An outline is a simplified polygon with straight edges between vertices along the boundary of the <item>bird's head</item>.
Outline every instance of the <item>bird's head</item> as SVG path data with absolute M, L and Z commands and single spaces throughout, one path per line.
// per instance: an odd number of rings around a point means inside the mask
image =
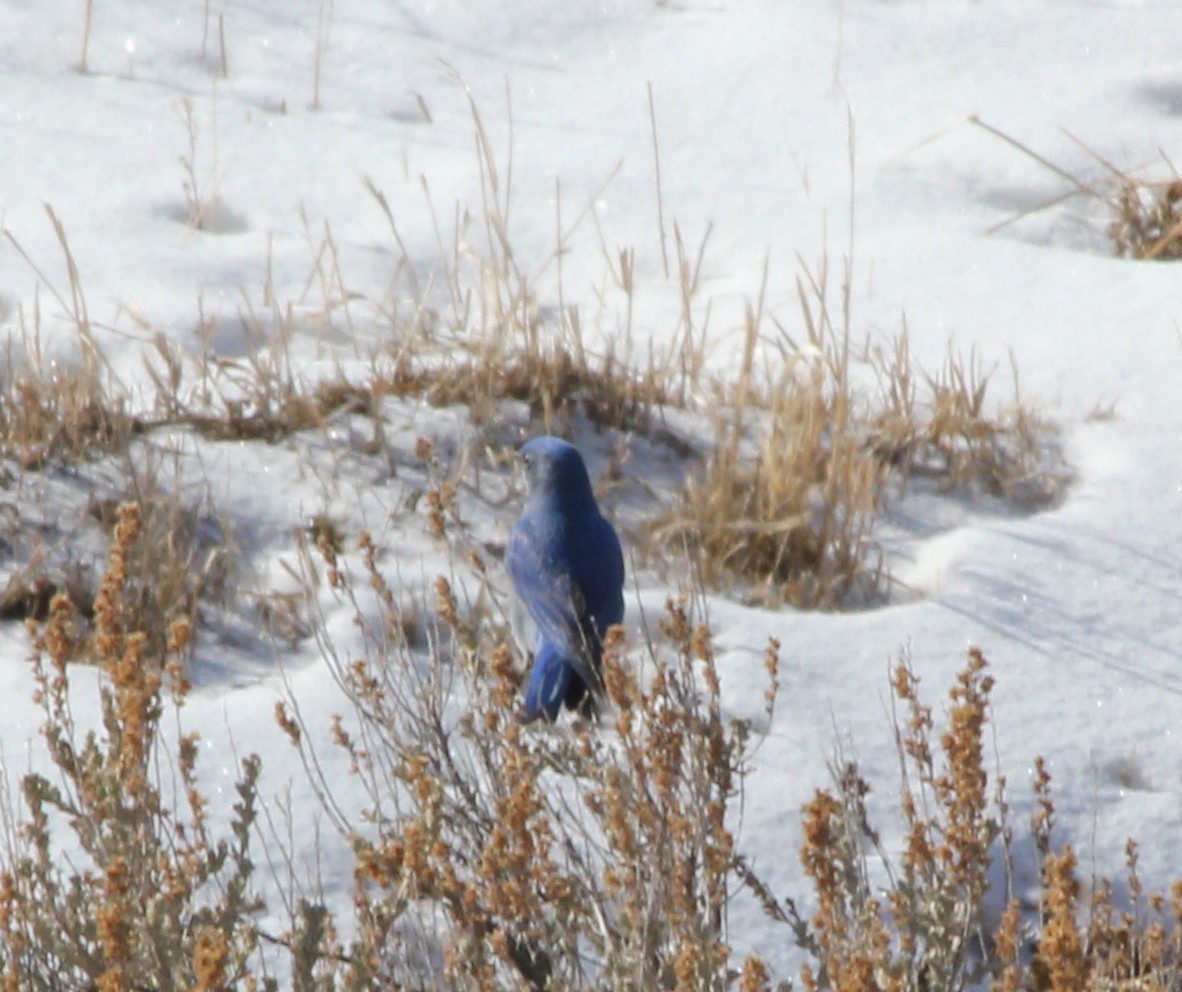
M 531 493 L 548 492 L 571 498 L 593 497 L 589 478 L 585 464 L 578 450 L 570 444 L 556 437 L 542 436 L 531 440 L 521 447 L 520 454 L 525 467 Z

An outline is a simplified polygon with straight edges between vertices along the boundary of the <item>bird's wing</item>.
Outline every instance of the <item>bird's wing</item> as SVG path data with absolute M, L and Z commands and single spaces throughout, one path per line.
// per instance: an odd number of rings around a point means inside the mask
M 566 555 L 556 553 L 552 545 L 539 536 L 539 529 L 528 516 L 521 518 L 511 534 L 505 561 L 517 595 L 526 608 L 537 628 L 539 645 L 548 644 L 592 687 L 600 682 L 592 660 L 594 656 L 587 625 L 588 611 L 584 592 L 573 579 Z
M 624 608 L 623 590 L 625 579 L 625 568 L 621 546 L 614 528 L 605 518 L 598 516 L 593 526 L 589 526 L 586 531 L 588 537 L 577 559 L 575 570 L 575 582 L 577 593 L 583 604 L 580 619 L 583 628 L 593 630 L 601 640 L 609 626 L 623 622 Z

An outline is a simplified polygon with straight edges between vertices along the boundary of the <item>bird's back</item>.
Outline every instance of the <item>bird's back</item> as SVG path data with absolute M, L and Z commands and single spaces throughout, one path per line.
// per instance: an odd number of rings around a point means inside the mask
M 534 667 L 526 694 L 524 719 L 532 719 L 543 713 L 554 720 L 560 702 L 571 708 L 594 710 L 594 692 L 600 681 L 602 641 L 608 627 L 622 622 L 624 614 L 624 559 L 616 530 L 600 513 L 580 458 L 569 446 L 546 438 L 547 443 L 525 451 L 535 459 L 530 496 L 512 532 L 506 554 L 506 565 L 518 596 L 537 627 Z

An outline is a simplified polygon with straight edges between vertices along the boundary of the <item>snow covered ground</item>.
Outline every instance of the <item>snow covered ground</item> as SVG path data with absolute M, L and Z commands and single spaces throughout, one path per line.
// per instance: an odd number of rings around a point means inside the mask
M 895 574 L 923 593 L 868 612 L 823 614 L 753 609 L 719 595 L 709 601 L 729 710 L 754 719 L 762 710 L 762 648 L 771 634 L 785 646 L 781 692 L 748 784 L 740 844 L 780 894 L 803 896 L 796 810 L 826 778 L 835 735 L 851 741 L 884 811 L 894 804 L 895 758 L 885 707 L 887 663 L 908 648 L 931 700 L 942 694 L 972 643 L 993 663 L 997 752 L 1021 818 L 1032 756 L 1045 755 L 1054 780 L 1060 834 L 1102 873 L 1118 873 L 1126 836 L 1141 841 L 1144 875 L 1158 883 L 1182 875 L 1179 725 L 1182 720 L 1182 412 L 1178 269 L 1110 257 L 1102 205 L 1079 196 L 1033 212 L 991 234 L 989 228 L 1067 192 L 1069 183 L 967 119 L 975 114 L 1089 184 L 1105 181 L 1103 160 L 1158 176 L 1182 143 L 1181 6 L 1172 0 L 751 0 L 746 4 L 415 0 L 212 4 L 208 27 L 202 3 L 95 2 L 84 73 L 74 71 L 83 47 L 82 4 L 0 5 L 0 333 L 14 341 L 39 292 L 46 350 L 69 363 L 78 348 L 71 324 L 28 260 L 68 299 L 62 253 L 42 204 L 50 204 L 69 238 L 101 352 L 125 382 L 143 381 L 141 354 L 155 332 L 229 363 L 258 350 L 246 312 L 265 333 L 291 307 L 290 355 L 309 369 L 354 360 L 387 332 L 366 302 L 391 302 L 399 250 L 364 178 L 385 194 L 417 276 L 425 281 L 446 262 L 456 216 L 482 207 L 472 108 L 477 107 L 496 160 L 517 264 L 537 277 L 542 304 L 577 303 L 600 335 L 620 332 L 624 318 L 613 295 L 597 300 L 607 254 L 636 250 L 635 339 L 663 340 L 677 324 L 678 286 L 663 273 L 658 201 L 670 243 L 675 221 L 692 255 L 708 233 L 699 305 L 709 298 L 713 368 L 731 363 L 744 300 L 756 296 L 767 257 L 769 310 L 795 332 L 799 265 L 852 258 L 853 331 L 877 340 L 907 326 L 919 364 L 937 368 L 948 345 L 1020 371 L 1022 393 L 1059 422 L 1075 479 L 1059 506 L 1032 516 L 953 499 L 905 499 L 883 531 Z M 445 567 L 427 538 L 380 532 L 408 469 L 398 458 L 415 436 L 462 437 L 465 415 L 408 404 L 391 429 L 394 456 L 367 455 L 348 421 L 335 424 L 314 447 L 312 468 L 283 445 L 177 441 L 205 470 L 212 499 L 242 533 L 254 573 L 276 583 L 292 558 L 292 529 L 324 510 L 399 547 L 398 574 L 428 579 Z M 331 681 L 310 643 L 291 651 L 232 634 L 203 648 L 187 722 L 205 736 L 211 782 L 230 787 L 235 751 L 263 756 L 265 794 L 292 796 L 298 863 L 314 846 L 307 783 L 269 715 L 287 680 L 314 720 L 334 708 Z M 0 629 L 0 741 L 9 775 L 23 770 L 38 715 L 29 708 L 25 633 Z M 737 907 L 736 934 L 787 976 L 796 952 L 753 908 Z M 349 889 L 345 852 L 320 864 L 329 892 Z M 318 284 L 316 256 L 331 244 L 343 288 Z M 476 523 L 489 540 L 504 540 L 516 503 Z M 659 605 L 670 586 L 641 573 L 639 600 Z M 193 198 L 208 206 L 200 232 L 186 223 Z M 560 281 L 554 258 L 557 228 L 566 231 Z M 34 482 L 5 500 L 46 495 Z M 653 119 L 660 148 L 660 200 L 654 163 Z

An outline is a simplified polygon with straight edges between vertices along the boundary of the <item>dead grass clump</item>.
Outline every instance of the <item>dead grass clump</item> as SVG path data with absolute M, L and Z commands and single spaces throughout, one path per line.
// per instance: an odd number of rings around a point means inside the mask
M 191 427 L 201 436 L 218 441 L 261 441 L 272 444 L 299 432 L 321 427 L 331 408 L 319 401 L 319 396 L 294 396 L 278 405 L 257 407 L 246 403 L 234 402 L 219 412 L 207 412 L 195 409 L 187 412 L 179 421 Z
M 146 632 L 139 626 L 138 594 L 129 577 L 143 529 L 139 507 L 131 503 L 119 509 L 105 572 L 94 605 L 93 647 L 101 675 L 94 725 L 79 719 L 69 666 L 80 634 L 80 618 L 66 595 L 56 595 L 44 624 L 31 623 L 36 700 L 46 716 L 41 732 L 52 770 L 25 774 L 20 785 L 23 807 L 9 801 L 4 808 L 5 863 L 0 874 L 0 938 L 4 987 L 25 990 L 213 989 L 235 987 L 256 967 L 257 935 L 250 918 L 257 905 L 251 893 L 251 846 L 259 765 L 256 757 L 245 758 L 236 786 L 238 799 L 227 836 L 214 836 L 209 824 L 206 798 L 197 787 L 198 736 L 186 733 L 166 747 L 159 723 L 170 708 L 178 716 L 189 688 L 183 674 L 191 630 L 182 617 L 171 622 L 162 652 L 152 653 Z
M 557 431 L 580 415 L 603 429 L 648 432 L 655 407 L 678 402 L 678 390 L 684 391 L 684 375 L 675 368 L 670 354 L 649 354 L 646 365 L 633 367 L 627 340 L 621 348 L 611 341 L 598 350 L 587 343 L 578 311 L 573 308 L 555 317 L 544 316 L 531 288 L 521 284 L 516 291 L 525 297 L 506 312 L 506 287 L 489 280 L 524 278 L 481 263 L 481 285 L 488 298 L 473 301 L 468 287 L 461 287 L 471 308 L 452 316 L 457 323 L 445 329 L 433 325 L 429 335 L 407 330 L 413 343 L 401 342 L 378 361 L 360 390 L 373 398 L 421 396 L 436 407 L 460 403 L 468 407 L 473 423 L 480 427 L 496 422 L 505 401 L 525 403 L 530 417 L 546 431 Z M 463 277 L 453 273 L 448 276 L 458 282 Z
M 70 366 L 45 359 L 27 335 L 23 361 L 9 350 L 0 384 L 0 457 L 14 460 L 24 470 L 38 470 L 58 459 L 68 462 L 96 457 L 125 450 L 132 438 L 141 432 L 143 426 L 129 413 L 126 398 L 111 388 L 92 349 L 84 345 L 76 365 Z
M 1007 133 L 974 116 L 969 121 L 1008 144 L 1071 185 L 1072 190 L 996 226 L 991 230 L 998 230 L 1021 217 L 1060 203 L 1069 197 L 1078 195 L 1101 203 L 1112 217 L 1106 231 L 1117 256 L 1136 259 L 1171 260 L 1182 258 L 1182 180 L 1172 162 L 1165 160 L 1167 178 L 1158 180 L 1144 178 L 1119 167 L 1073 136 L 1067 135 L 1104 169 L 1106 180 L 1093 183 L 1085 182 Z
M 1119 174 L 1113 204 L 1114 217 L 1109 230 L 1117 255 L 1130 258 L 1172 260 L 1182 258 L 1182 179 L 1154 182 L 1143 180 L 1124 174 Z
M 740 380 L 730 419 L 720 419 L 718 440 L 699 476 L 688 479 L 673 519 L 660 530 L 666 544 L 689 544 L 707 584 L 721 584 L 737 576 L 755 582 L 754 597 L 769 602 L 786 601 L 803 608 L 831 608 L 848 601 L 852 595 L 872 596 L 878 589 L 882 567 L 870 537 L 882 490 L 883 467 L 860 442 L 841 380 L 834 376 L 836 355 L 830 351 L 820 357 L 787 362 L 779 379 L 757 401 L 752 383 Z M 748 323 L 748 356 L 755 345 L 756 323 Z M 748 360 L 744 377 L 751 375 Z
M 1057 500 L 1070 475 L 1052 443 L 1056 428 L 1032 410 L 1021 396 L 1016 368 L 1013 373 L 1013 396 L 1009 402 L 991 402 L 989 392 L 995 372 L 984 372 L 975 351 L 965 356 L 950 349 L 938 372 L 930 373 L 916 366 L 911 357 L 906 329 L 888 346 L 869 349 L 866 358 L 879 384 L 879 394 L 867 424 L 867 444 L 889 468 L 902 489 L 912 477 L 929 480 L 943 491 L 982 494 L 1008 501 L 1024 509 L 1038 509 Z
M 243 359 L 217 361 L 205 355 L 188 355 L 161 334 L 154 335 L 152 353 L 144 365 L 154 388 L 152 416 L 143 418 L 144 430 L 184 426 L 213 441 L 259 440 L 272 444 L 299 432 L 323 427 L 331 415 L 343 409 L 370 409 L 373 390 L 353 385 L 339 376 L 307 381 L 294 373 L 288 347 L 294 328 L 289 314 L 278 331 L 268 339 L 254 314 L 242 317 L 244 331 L 254 340 L 267 342 Z M 202 321 L 202 327 L 210 334 L 216 325 L 213 321 Z
M 848 305 L 843 304 L 840 318 L 829 311 L 826 267 L 799 286 L 806 338 L 801 346 L 789 338 L 777 354 L 760 350 L 762 307 L 749 310 L 741 368 L 733 384 L 720 386 L 715 442 L 700 472 L 692 476 L 655 532 L 658 544 L 677 552 L 688 548 L 705 583 L 720 586 L 748 582 L 748 594 L 757 601 L 825 609 L 864 604 L 884 597 L 888 578 L 872 529 L 889 499 L 892 479 L 901 492 L 910 478 L 923 476 L 942 490 L 994 496 L 1031 510 L 1057 499 L 1068 475 L 1051 442 L 1054 428 L 1033 413 L 1016 388 L 1012 402 L 997 409 L 986 397 L 991 376 L 982 372 L 975 355 L 964 357 L 951 352 L 938 373 L 928 374 L 914 362 L 905 330 L 886 347 L 868 347 L 859 355 L 850 348 Z
M 54 458 L 82 459 L 122 449 L 143 427 L 129 412 L 128 395 L 105 365 L 94 337 L 80 275 L 62 222 L 47 203 L 45 210 L 62 252 L 69 291 L 57 289 L 8 228 L 0 231 L 48 290 L 75 334 L 77 345 L 76 362 L 65 363 L 49 359 L 42 351 L 43 332 L 40 295 L 34 298 L 31 312 L 18 308 L 19 335 L 11 336 L 5 352 L 4 371 L 0 378 L 0 457 L 14 458 L 23 468 L 38 469 Z
M 435 226 L 438 254 L 431 280 L 425 284 L 416 276 L 417 262 L 409 256 L 386 196 L 367 178 L 366 187 L 386 219 L 399 257 L 390 297 L 408 302 L 382 311 L 396 333 L 383 354 L 391 369 L 373 383 L 399 396 L 415 391 L 437 404 L 465 403 L 477 425 L 488 424 L 504 399 L 524 402 L 545 431 L 556 432 L 577 413 L 608 429 L 647 431 L 654 406 L 682 403 L 697 380 L 705 345 L 689 311 L 699 283 L 701 261 L 687 258 L 678 233 L 677 241 L 682 308 L 672 346 L 664 349 L 635 343 L 632 322 L 636 291 L 633 253 L 612 254 L 603 244 L 606 275 L 595 291 L 605 309 L 608 295 L 619 300 L 623 326 L 611 334 L 597 333 L 593 345 L 585 331 L 585 314 L 563 297 L 563 266 L 573 234 L 593 213 L 593 197 L 571 222 L 564 220 L 560 192 L 556 189 L 556 243 L 551 254 L 528 272 L 510 238 L 512 142 L 506 159 L 501 162 L 475 101 L 468 95 L 481 190 L 479 209 L 456 208 L 452 229 L 445 230 L 427 191 L 427 204 Z
M 595 353 L 583 342 L 576 313 L 560 326 L 543 325 L 535 308 L 524 317 L 532 323 L 528 334 L 518 324 L 487 326 L 480 323 L 441 332 L 434 318 L 419 315 L 424 325 L 401 328 L 398 343 L 375 354 L 361 371 L 337 372 L 310 381 L 294 374 L 286 350 L 293 329 L 285 324 L 268 345 L 244 359 L 220 362 L 182 354 L 173 343 L 157 336 L 149 373 L 155 388 L 154 413 L 140 422 L 142 431 L 183 425 L 212 440 L 260 440 L 271 444 L 304 431 L 321 429 L 337 415 L 356 414 L 374 419 L 376 439 L 380 437 L 383 399 L 420 397 L 435 407 L 464 404 L 477 427 L 496 423 L 507 400 L 526 404 L 529 417 L 551 431 L 581 416 L 602 427 L 648 431 L 654 407 L 672 401 L 676 376 L 654 362 L 637 372 L 611 348 Z M 515 320 L 522 316 L 516 312 L 503 318 Z
M 342 819 L 332 800 L 332 783 L 320 780 L 328 809 L 356 851 L 356 938 L 324 955 L 320 967 L 333 965 L 340 987 L 442 987 L 450 989 L 726 989 L 730 954 L 726 919 L 737 858 L 730 809 L 742 786 L 746 740 L 743 729 L 723 719 L 709 633 L 682 605 L 669 603 L 662 644 L 649 646 L 653 677 L 647 689 L 637 685 L 624 662 L 622 630 L 608 634 L 604 683 L 617 712 L 614 736 L 582 723 L 568 733 L 525 729 L 514 718 L 520 678 L 512 654 L 448 580 L 436 581 L 438 627 L 427 659 L 410 650 L 396 597 L 374 565 L 376 548 L 362 535 L 362 570 L 355 585 L 344 559 L 332 557 L 328 573 L 341 596 L 374 595 L 381 623 L 364 622 L 369 650 L 363 659 L 342 658 L 320 632 L 324 654 L 355 709 L 333 720 L 333 733 L 372 803 L 359 818 Z M 309 731 L 297 710 L 280 709 L 279 724 L 314 767 Z
M 479 353 L 440 366 L 430 374 L 417 377 L 422 384 L 422 394 L 435 405 L 468 404 L 477 425 L 491 421 L 501 400 L 515 400 L 527 404 L 531 416 L 550 431 L 580 415 L 598 426 L 620 430 L 648 431 L 654 407 L 669 402 L 670 394 L 661 383 L 662 376 L 653 368 L 637 373 L 609 355 L 594 360 L 584 349 L 552 343 L 547 334 L 536 338 L 533 350 L 519 351 L 481 348 Z M 400 394 L 409 392 L 404 379 Z

